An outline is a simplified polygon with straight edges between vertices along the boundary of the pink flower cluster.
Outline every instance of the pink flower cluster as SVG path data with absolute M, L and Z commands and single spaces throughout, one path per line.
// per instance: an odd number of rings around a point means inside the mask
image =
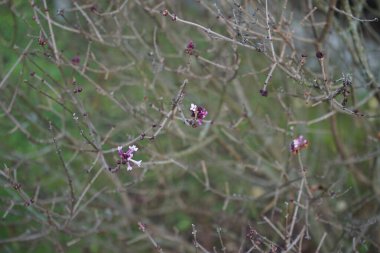
M 118 154 L 121 159 L 121 163 L 123 164 L 127 164 L 127 169 L 128 171 L 132 170 L 132 169 L 131 162 L 139 167 L 140 167 L 142 161 L 137 161 L 133 159 L 133 153 L 137 151 L 138 149 L 134 144 L 133 146 L 129 146 L 129 149 L 125 152 L 123 151 L 123 147 L 121 146 L 118 147 Z
M 191 104 L 190 109 L 191 113 L 191 117 L 194 119 L 193 126 L 194 127 L 196 127 L 198 125 L 202 125 L 203 121 L 203 120 L 207 115 L 208 113 L 206 109 L 202 107 L 198 106 L 194 104 Z
M 193 55 L 193 53 L 195 49 L 195 45 L 192 40 L 190 40 L 187 45 L 186 49 L 185 50 L 186 53 L 190 55 Z
M 299 151 L 307 147 L 309 143 L 308 140 L 306 140 L 302 135 L 292 141 L 290 145 L 290 151 L 294 154 L 298 154 Z

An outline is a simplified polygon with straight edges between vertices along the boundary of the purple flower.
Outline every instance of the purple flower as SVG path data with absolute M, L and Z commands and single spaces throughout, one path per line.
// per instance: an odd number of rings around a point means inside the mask
M 290 151 L 294 154 L 296 154 L 301 150 L 307 147 L 309 143 L 301 134 L 300 136 L 292 141 L 290 145 Z
M 321 51 L 317 51 L 319 52 L 316 52 L 316 56 L 318 59 L 322 59 L 324 56 L 324 55 Z
M 266 97 L 268 96 L 268 91 L 265 89 L 260 89 L 260 91 L 259 91 L 261 95 L 261 96 Z
M 187 46 L 187 49 L 194 49 L 195 47 L 195 45 L 192 40 L 190 40 Z
M 187 54 L 192 55 L 195 49 L 195 45 L 191 39 L 188 43 L 186 48 L 185 51 Z
M 191 113 L 191 117 L 195 118 L 193 119 L 199 124 L 197 125 L 202 125 L 203 121 L 204 118 L 206 117 L 208 113 L 206 109 L 202 107 L 198 106 L 194 104 L 191 104 L 190 109 Z
M 75 56 L 71 59 L 71 63 L 74 65 L 79 65 L 80 61 L 80 57 L 77 55 Z
M 139 167 L 140 167 L 142 161 L 137 161 L 133 159 L 133 153 L 137 151 L 138 149 L 134 144 L 133 146 L 129 146 L 129 149 L 125 152 L 123 151 L 123 147 L 121 146 L 118 147 L 118 154 L 121 159 L 121 163 L 126 164 L 127 164 L 127 169 L 128 171 L 132 170 L 131 162 Z

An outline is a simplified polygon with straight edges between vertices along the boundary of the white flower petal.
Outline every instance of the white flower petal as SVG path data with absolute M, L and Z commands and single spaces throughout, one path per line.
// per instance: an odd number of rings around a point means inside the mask
M 134 144 L 133 146 L 129 146 L 129 149 L 133 151 L 137 151 L 138 149 Z
M 140 161 L 142 160 L 138 161 L 131 159 L 127 159 L 132 162 L 139 167 L 141 166 L 142 161 Z
M 197 106 L 195 104 L 191 104 L 190 109 L 190 111 L 194 111 L 194 113 L 197 109 Z

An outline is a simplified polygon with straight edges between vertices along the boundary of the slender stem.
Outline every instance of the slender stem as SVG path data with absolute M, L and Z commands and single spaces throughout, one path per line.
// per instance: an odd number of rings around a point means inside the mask
M 52 24 L 50 16 L 47 5 L 46 0 L 43 0 L 44 8 L 45 8 L 46 16 L 48 23 L 48 25 L 51 37 L 53 49 L 54 55 L 58 66 L 60 63 L 59 54 L 56 43 L 55 38 L 54 32 L 52 26 Z
M 88 22 L 89 24 L 93 29 L 100 42 L 102 42 L 103 44 L 104 41 L 101 35 L 100 34 L 100 33 L 96 27 L 94 23 L 78 4 L 75 0 L 74 3 L 75 7 L 79 8 L 78 9 Z M 45 1 L 47 0 L 43 0 Z
M 0 83 L 0 90 L 4 84 L 5 84 L 7 80 L 13 72 L 17 65 L 18 65 L 25 55 L 25 54 L 30 47 L 33 41 L 33 39 L 31 39 L 28 43 L 27 45 L 19 57 L 11 68 L 6 74 Z
M 290 242 L 292 237 L 295 224 L 297 217 L 299 206 L 299 204 L 296 204 L 291 223 L 287 240 L 287 248 L 289 248 Z M 305 178 L 303 177 L 302 176 L 301 184 L 299 188 L 299 190 L 297 199 L 297 203 L 300 203 L 301 198 L 303 190 L 303 186 L 305 182 Z
M 316 251 L 316 253 L 319 253 L 320 250 L 327 235 L 327 234 L 325 231 L 321 239 L 321 241 L 320 241 Z
M 49 122 L 49 128 L 51 132 L 54 144 L 61 163 L 64 169 L 65 174 L 68 181 L 68 183 L 70 190 L 70 198 L 71 196 L 70 205 L 70 217 L 72 217 L 74 208 L 75 198 L 72 180 L 72 178 L 67 167 L 62 155 L 61 150 L 58 146 L 58 144 L 54 136 L 53 125 L 52 127 L 52 122 Z
M 266 15 L 266 20 L 268 35 L 268 37 L 271 49 L 272 54 L 273 62 L 276 62 L 276 55 L 274 47 L 272 38 L 271 31 L 269 24 L 269 17 L 268 4 L 268 0 L 265 1 Z

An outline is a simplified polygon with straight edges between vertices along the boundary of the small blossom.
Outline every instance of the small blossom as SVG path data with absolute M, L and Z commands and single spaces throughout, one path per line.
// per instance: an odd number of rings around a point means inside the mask
M 127 165 L 127 170 L 129 171 L 133 169 L 132 165 L 134 164 L 138 166 L 139 168 L 141 165 L 142 160 L 138 161 L 132 159 L 134 154 L 133 153 L 139 150 L 138 149 L 134 144 L 133 146 L 129 146 L 129 148 L 125 153 L 122 146 L 118 146 L 118 154 L 121 160 L 118 160 L 118 164 L 122 163 L 123 165 Z
M 133 151 L 133 152 L 138 151 L 138 149 L 134 144 L 133 146 L 129 146 L 129 149 Z
M 145 232 L 147 226 L 145 226 L 147 225 L 139 221 L 138 224 L 139 229 L 143 232 Z
M 321 51 L 317 51 L 316 53 L 316 57 L 319 59 L 321 59 L 325 56 L 324 55 Z
M 187 46 L 185 50 L 186 53 L 190 55 L 193 55 L 195 49 L 195 45 L 193 41 L 191 40 L 190 40 L 187 45 Z
M 268 96 L 268 91 L 265 89 L 260 89 L 260 91 L 259 91 L 261 95 L 261 96 L 266 97 Z
M 162 15 L 164 16 L 168 16 L 169 13 L 167 9 L 166 9 L 162 11 Z
M 71 63 L 74 65 L 79 65 L 80 61 L 80 57 L 77 55 L 75 56 L 71 59 Z
M 290 147 L 290 151 L 294 154 L 296 154 L 301 150 L 307 147 L 309 143 L 308 140 L 306 140 L 302 135 L 292 141 Z
M 195 112 L 197 110 L 197 106 L 195 104 L 191 104 L 190 109 L 190 111 Z
M 190 40 L 187 46 L 188 49 L 194 49 L 195 47 L 195 43 L 194 45 L 193 41 Z
M 41 34 L 38 40 L 39 45 L 43 47 L 43 46 L 47 45 L 48 41 L 44 36 L 45 35 Z
M 78 87 L 77 89 L 76 87 L 73 91 L 73 93 L 80 93 L 84 90 L 83 89 L 82 87 Z
M 206 109 L 202 107 L 198 106 L 194 104 L 191 104 L 190 109 L 191 112 L 191 116 L 194 120 L 192 124 L 193 127 L 197 127 L 197 125 L 202 125 L 203 121 L 203 120 L 207 115 L 208 113 Z
M 139 167 L 141 167 L 142 160 L 141 162 L 141 160 L 137 161 L 132 159 L 129 160 L 131 161 L 136 165 Z

